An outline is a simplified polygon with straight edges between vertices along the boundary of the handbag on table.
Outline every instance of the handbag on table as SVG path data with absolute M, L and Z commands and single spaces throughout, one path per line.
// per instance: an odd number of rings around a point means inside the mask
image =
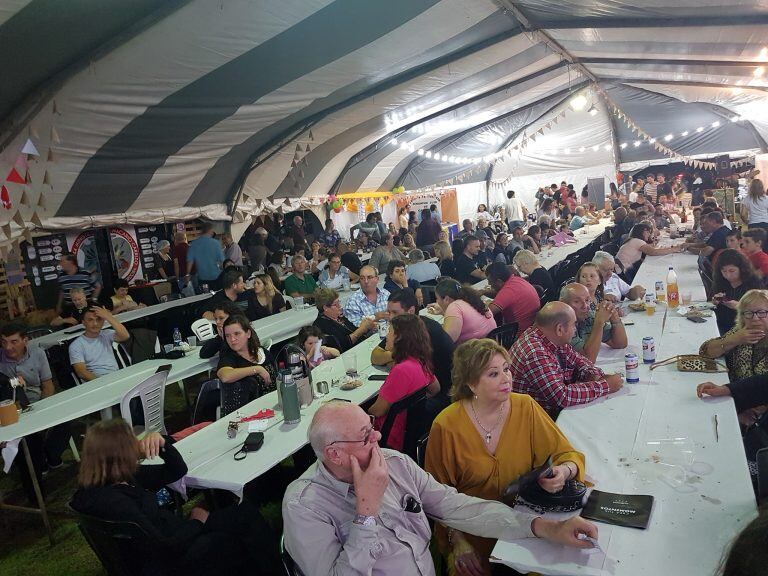
M 586 499 L 587 488 L 585 484 L 575 479 L 566 480 L 564 486 L 559 492 L 553 493 L 548 492 L 541 487 L 537 480 L 542 476 L 547 477 L 552 467 L 552 462 L 550 457 L 544 465 L 522 475 L 508 485 L 502 495 L 502 501 L 511 506 L 518 504 L 523 505 L 538 513 L 551 512 L 571 512 L 582 508 Z
M 650 370 L 654 370 L 655 368 L 676 362 L 677 370 L 683 372 L 691 372 L 714 373 L 728 372 L 728 368 L 723 364 L 711 358 L 696 354 L 687 354 L 683 355 L 677 355 L 667 359 L 655 363 L 650 366 Z

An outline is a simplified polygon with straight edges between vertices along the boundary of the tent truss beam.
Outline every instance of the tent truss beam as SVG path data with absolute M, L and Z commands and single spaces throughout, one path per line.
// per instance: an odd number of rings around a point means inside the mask
M 654 18 L 651 26 L 646 18 L 631 17 L 609 18 L 598 18 L 594 17 L 574 18 L 566 20 L 560 20 L 540 21 L 540 26 L 551 30 L 588 28 L 595 29 L 626 28 L 671 28 L 678 27 L 682 28 L 703 27 L 750 26 L 764 25 L 768 24 L 768 13 L 759 15 L 739 15 L 710 17 L 706 16 L 698 17 L 682 17 L 670 18 L 662 17 Z

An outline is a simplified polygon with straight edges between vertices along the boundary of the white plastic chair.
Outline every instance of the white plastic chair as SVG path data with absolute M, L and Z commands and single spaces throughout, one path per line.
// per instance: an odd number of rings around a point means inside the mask
M 199 341 L 205 341 L 213 338 L 217 335 L 215 325 L 205 318 L 201 318 L 192 323 L 191 329 Z
M 136 397 L 140 398 L 145 420 L 145 431 L 150 432 L 154 431 L 163 434 L 167 434 L 164 422 L 164 397 L 165 387 L 169 372 L 165 370 L 153 375 L 136 385 L 124 395 L 120 403 L 121 415 L 132 427 L 133 423 L 130 410 L 130 400 Z

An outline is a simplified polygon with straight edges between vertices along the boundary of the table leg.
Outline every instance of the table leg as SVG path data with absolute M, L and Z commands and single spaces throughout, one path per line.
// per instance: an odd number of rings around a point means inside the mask
M 25 460 L 31 479 L 39 508 L 24 506 L 5 504 L 0 494 L 0 509 L 10 510 L 18 512 L 37 514 L 41 515 L 48 535 L 51 546 L 55 545 L 52 529 L 44 500 L 33 464 L 27 443 L 25 438 L 22 438 L 20 443 L 23 451 Z

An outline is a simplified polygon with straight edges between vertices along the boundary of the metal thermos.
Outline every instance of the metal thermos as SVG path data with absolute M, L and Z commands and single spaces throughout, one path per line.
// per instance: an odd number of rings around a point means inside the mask
M 292 374 L 287 369 L 281 371 L 281 375 L 279 385 L 284 421 L 287 424 L 295 424 L 301 421 L 301 417 L 299 399 L 297 386 Z

